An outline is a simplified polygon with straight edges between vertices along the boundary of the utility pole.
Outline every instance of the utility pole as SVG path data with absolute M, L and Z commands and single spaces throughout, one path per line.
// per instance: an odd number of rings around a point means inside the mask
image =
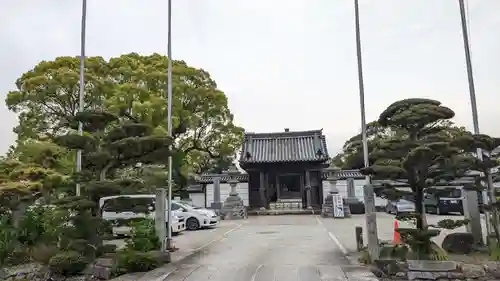
M 84 96 L 85 84 L 84 80 L 85 64 L 85 51 L 86 29 L 86 22 L 87 4 L 87 0 L 82 0 L 81 30 L 80 69 L 79 94 L 79 112 L 83 112 L 84 108 Z M 77 153 L 76 166 L 76 172 L 81 172 L 82 162 L 82 151 L 78 149 Z M 80 183 L 76 182 L 76 196 L 81 196 L 81 188 Z M 83 126 L 82 122 L 79 122 L 78 127 L 78 132 L 80 136 L 83 135 Z
M 465 5 L 463 0 L 458 0 L 461 18 L 461 24 L 465 56 L 467 73 L 470 98 L 473 122 L 474 134 L 480 134 L 477 106 L 473 73 L 470 50 L 469 38 Z M 468 228 L 477 237 L 482 238 L 482 230 L 481 228 L 479 211 L 477 201 L 477 193 L 474 191 L 466 191 L 466 200 L 473 201 L 465 203 L 471 208 L 466 208 L 469 214 L 471 222 Z M 483 192 L 483 203 L 487 204 L 488 202 L 493 203 L 495 202 L 494 187 L 489 185 L 489 179 L 487 182 L 489 195 L 489 201 L 487 193 Z M 485 217 L 487 237 L 491 232 L 491 228 L 489 212 L 484 211 Z M 481 162 L 483 157 L 482 150 L 478 148 L 477 153 L 478 158 Z
M 364 168 L 369 167 L 368 147 L 367 143 L 366 122 L 364 87 L 362 63 L 361 44 L 359 16 L 359 5 L 358 0 L 354 0 L 355 20 L 356 45 L 357 53 L 358 78 L 360 103 L 361 118 L 362 138 L 364 162 Z M 376 214 L 375 209 L 374 191 L 369 176 L 366 176 L 366 182 L 364 188 L 365 215 L 368 240 L 368 249 L 371 260 L 375 260 L 379 258 L 379 244 L 377 230 Z

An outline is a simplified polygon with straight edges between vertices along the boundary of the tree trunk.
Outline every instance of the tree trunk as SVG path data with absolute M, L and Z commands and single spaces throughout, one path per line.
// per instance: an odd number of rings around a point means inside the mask
M 423 198 L 423 189 L 418 186 L 415 191 L 415 207 L 416 213 L 419 215 L 416 219 L 416 225 L 417 229 L 425 229 L 424 221 L 424 217 Z
M 29 205 L 27 202 L 20 202 L 16 209 L 14 210 L 12 210 L 12 222 L 14 227 L 17 228 L 18 228 L 23 217 L 26 212 Z
M 113 163 L 111 162 L 107 164 L 100 172 L 99 179 L 100 181 L 104 181 L 106 180 L 106 176 L 109 169 L 112 167 Z

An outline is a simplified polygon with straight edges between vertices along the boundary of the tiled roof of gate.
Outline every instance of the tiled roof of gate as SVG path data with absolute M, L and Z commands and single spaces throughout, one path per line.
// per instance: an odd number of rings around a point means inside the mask
M 202 193 L 204 190 L 202 185 L 198 184 L 196 185 L 191 185 L 187 187 L 187 192 L 192 193 Z
M 214 179 L 218 177 L 220 179 L 220 183 L 225 183 L 229 181 L 231 177 L 227 174 L 202 174 L 197 180 L 198 183 L 213 183 Z M 236 175 L 236 179 L 240 182 L 248 182 L 248 174 L 242 173 L 243 174 Z
M 276 133 L 246 133 L 242 151 L 240 158 L 240 163 L 272 163 L 295 162 L 328 161 L 329 157 L 326 143 L 326 139 L 321 130 L 313 130 L 309 131 L 288 131 Z
M 365 177 L 357 170 L 343 170 L 331 169 L 327 168 L 322 171 L 322 179 L 325 180 L 331 175 L 340 180 L 351 178 L 359 179 Z M 227 174 L 203 174 L 198 177 L 199 178 L 195 181 L 200 184 L 204 184 L 213 183 L 214 178 L 218 177 L 221 183 L 225 183 L 230 180 L 230 176 Z M 239 174 L 235 178 L 240 182 L 248 182 L 249 178 L 248 174 L 244 173 Z
M 323 179 L 330 177 L 328 176 L 332 176 L 339 179 L 345 179 L 349 178 L 360 179 L 366 177 L 358 170 L 346 170 L 328 169 L 328 168 L 323 170 Z
M 333 176 L 339 180 L 344 180 L 350 178 L 358 179 L 362 179 L 365 177 L 357 170 L 341 170 L 335 169 L 327 168 L 322 170 L 322 179 L 327 180 L 329 176 Z M 230 177 L 228 174 L 202 174 L 196 181 L 200 184 L 208 184 L 213 183 L 215 177 L 220 178 L 220 182 L 225 183 L 229 181 Z M 460 179 L 453 181 L 453 183 L 458 184 L 462 182 L 470 182 L 473 177 L 478 175 L 478 172 L 472 170 L 468 175 Z M 248 174 L 244 173 L 239 174 L 235 178 L 240 182 L 248 182 L 249 178 Z M 191 192 L 198 192 L 193 186 Z M 381 181 L 379 180 L 375 180 L 374 183 Z

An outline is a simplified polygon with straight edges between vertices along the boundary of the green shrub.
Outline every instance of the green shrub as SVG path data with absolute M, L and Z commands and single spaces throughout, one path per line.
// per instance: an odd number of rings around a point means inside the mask
M 127 249 L 136 251 L 145 252 L 156 250 L 159 250 L 162 244 L 156 234 L 155 228 L 155 224 L 153 219 L 142 219 L 144 220 L 132 222 L 130 225 L 131 227 L 131 237 L 126 240 Z
M 474 249 L 474 245 L 475 241 L 473 235 L 470 233 L 463 233 L 458 232 L 454 233 L 449 233 L 444 239 L 442 243 L 442 248 L 446 251 L 450 253 L 461 254 L 470 254 Z
M 20 243 L 28 245 L 33 245 L 40 240 L 40 238 L 43 234 L 43 224 L 41 220 L 41 215 L 38 210 L 32 209 L 28 209 L 20 221 L 18 230 L 19 236 L 18 238 Z
M 62 234 L 62 224 L 67 221 L 67 211 L 57 210 L 54 206 L 36 205 L 28 209 L 21 220 L 18 230 L 18 239 L 20 243 L 31 246 L 41 243 L 55 243 Z
M 49 265 L 52 272 L 65 276 L 70 276 L 75 275 L 79 273 L 84 270 L 87 264 L 86 260 L 80 253 L 73 251 L 65 251 L 67 252 L 62 252 L 55 255 L 49 260 Z
M 105 255 L 103 254 L 115 253 L 117 248 L 117 246 L 113 244 L 105 244 L 98 247 L 97 251 L 97 255 L 100 256 Z
M 496 247 L 496 245 L 490 245 L 489 248 L 489 259 L 493 261 L 500 261 L 500 248 Z
M 359 255 L 358 260 L 359 263 L 368 265 L 372 263 L 372 258 L 371 260 L 370 254 L 367 249 L 368 248 L 364 248 L 359 251 Z
M 26 247 L 21 247 L 23 246 L 15 248 L 9 254 L 5 261 L 5 264 L 14 265 L 16 265 L 28 263 L 31 261 L 30 256 L 30 252 L 28 248 Z
M 17 242 L 17 233 L 13 227 L 12 228 L 11 219 L 9 215 L 2 215 L 0 218 L 0 265 L 4 264 L 9 256 L 15 249 Z
M 436 243 L 432 242 L 431 247 L 431 253 L 429 259 L 432 260 L 443 261 L 448 260 L 448 255 L 446 251 L 438 245 Z
M 382 243 L 381 245 L 380 243 L 380 251 L 379 255 L 380 259 L 402 260 L 406 260 L 408 255 L 409 249 L 407 245 Z
M 44 264 L 48 264 L 51 258 L 61 251 L 54 245 L 40 244 L 39 244 L 32 247 L 30 255 L 33 261 L 38 262 Z
M 126 250 L 118 253 L 116 263 L 116 272 L 120 274 L 135 272 L 143 272 L 150 271 L 160 266 L 161 264 L 156 255 L 152 252 L 142 252 L 130 250 Z

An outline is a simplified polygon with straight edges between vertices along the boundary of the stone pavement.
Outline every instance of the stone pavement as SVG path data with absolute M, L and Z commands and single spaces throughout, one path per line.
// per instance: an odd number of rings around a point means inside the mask
M 207 280 L 218 281 L 346 281 L 359 281 L 378 280 L 364 267 L 353 264 L 346 257 L 335 241 L 329 236 L 326 228 L 316 216 L 301 215 L 295 216 L 271 216 L 251 217 L 247 220 L 238 222 L 241 226 L 235 225 L 217 238 L 204 244 L 200 243 L 198 248 L 190 247 L 192 251 L 178 259 L 174 258 L 174 262 L 143 276 L 134 276 L 139 281 L 203 281 Z M 187 233 L 194 237 L 199 231 Z

